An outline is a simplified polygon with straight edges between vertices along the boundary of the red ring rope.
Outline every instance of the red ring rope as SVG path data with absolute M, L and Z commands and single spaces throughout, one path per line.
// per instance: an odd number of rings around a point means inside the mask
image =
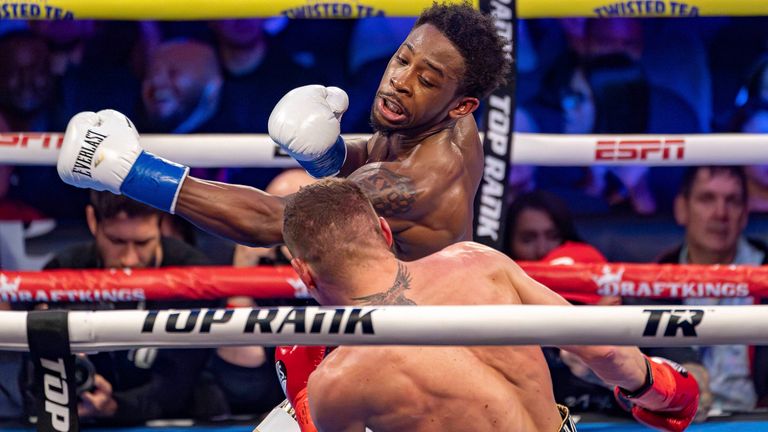
M 306 290 L 291 267 L 188 267 L 153 269 L 115 270 L 57 270 L 34 272 L 0 271 L 0 301 L 16 302 L 22 301 L 66 302 L 77 301 L 121 301 L 183 299 L 218 299 L 233 296 L 248 296 L 256 298 L 307 298 Z M 768 296 L 768 267 L 725 266 L 634 264 L 622 263 L 600 264 L 579 264 L 559 266 L 535 262 L 520 262 L 521 267 L 531 276 L 571 300 L 592 304 L 601 296 L 617 295 L 629 297 L 663 298 Z

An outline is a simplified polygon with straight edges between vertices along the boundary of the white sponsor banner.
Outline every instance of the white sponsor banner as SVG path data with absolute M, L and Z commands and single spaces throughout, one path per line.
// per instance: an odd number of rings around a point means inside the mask
M 768 163 L 768 134 L 633 135 L 571 135 L 515 133 L 511 156 L 512 163 L 554 166 L 628 165 L 670 166 L 689 165 L 742 165 Z M 146 150 L 179 163 L 195 167 L 281 167 L 298 166 L 293 159 L 282 153 L 268 135 L 225 134 L 158 135 L 142 134 L 141 143 Z M 55 165 L 63 133 L 27 133 L 0 133 L 0 164 Z M 345 139 L 364 138 L 367 135 L 344 135 Z
M 209 309 L 194 310 L 69 312 L 69 330 L 72 351 L 120 350 L 135 347 L 207 347 L 249 345 L 510 345 L 600 345 L 677 346 L 728 344 L 768 344 L 768 306 L 656 307 L 632 306 L 578 306 L 491 305 L 487 306 L 419 306 L 267 308 Z M 0 312 L 0 349 L 27 351 L 25 312 Z

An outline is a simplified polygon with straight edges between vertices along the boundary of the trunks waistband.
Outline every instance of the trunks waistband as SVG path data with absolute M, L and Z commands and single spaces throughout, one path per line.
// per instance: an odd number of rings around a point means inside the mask
M 577 432 L 575 424 L 569 412 L 569 409 L 565 406 L 557 404 L 557 407 L 561 416 L 562 420 L 560 427 L 557 432 Z

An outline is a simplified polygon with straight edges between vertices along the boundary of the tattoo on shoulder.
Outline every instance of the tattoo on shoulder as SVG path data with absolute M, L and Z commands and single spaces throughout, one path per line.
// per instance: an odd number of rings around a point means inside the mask
M 417 303 L 405 296 L 405 291 L 410 289 L 411 277 L 406 266 L 399 262 L 397 275 L 393 284 L 387 291 L 353 299 L 360 302 L 364 305 L 417 305 Z
M 363 190 L 369 198 L 378 214 L 382 216 L 394 216 L 410 212 L 417 199 L 417 191 L 414 183 L 411 178 L 397 174 L 385 168 L 373 166 L 374 167 L 364 167 L 354 173 L 350 176 Z

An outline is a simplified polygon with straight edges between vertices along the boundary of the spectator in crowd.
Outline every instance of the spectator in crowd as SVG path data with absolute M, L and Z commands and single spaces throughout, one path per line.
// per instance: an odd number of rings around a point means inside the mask
M 0 36 L 0 116 L 6 124 L 3 130 L 17 132 L 49 132 L 53 127 L 56 108 L 53 97 L 55 92 L 55 81 L 50 69 L 50 52 L 44 40 L 36 34 L 26 31 L 15 31 Z M 20 166 L 13 169 L 16 182 L 14 193 L 16 198 L 52 217 L 65 217 L 82 214 L 81 208 L 72 208 L 72 203 L 84 205 L 87 201 L 87 194 L 59 182 L 55 168 L 47 166 Z M 46 193 L 40 193 L 44 189 Z
M 136 97 L 139 87 L 137 58 L 140 52 L 139 24 L 134 22 L 78 20 L 34 20 L 29 22 L 30 30 L 45 40 L 50 52 L 52 73 L 58 83 L 56 98 L 58 108 L 49 130 L 54 131 L 63 131 L 71 117 L 76 113 L 87 110 L 96 110 L 108 107 L 128 113 L 135 113 Z
M 93 387 L 79 394 L 78 412 L 82 418 L 103 420 L 118 423 L 137 423 L 151 419 L 216 415 L 225 412 L 223 402 L 208 394 L 202 402 L 195 395 L 201 373 L 212 351 L 204 349 L 170 349 L 136 348 L 131 350 L 91 354 L 87 358 L 95 367 Z M 87 243 L 76 245 L 59 253 L 46 265 L 46 269 L 152 268 L 174 266 L 206 265 L 209 261 L 202 253 L 180 241 L 162 237 L 160 233 L 160 212 L 123 196 L 91 191 L 91 203 L 86 209 L 86 217 L 93 239 Z M 72 306 L 81 308 L 118 309 L 140 308 L 154 309 L 215 307 L 219 303 L 207 301 L 149 301 L 85 304 Z
M 50 68 L 50 52 L 44 40 L 33 33 L 22 31 L 3 35 L 0 39 L 0 114 L 5 120 L 12 131 L 46 131 L 49 126 L 51 104 L 54 86 L 54 80 Z
M 573 55 L 566 56 L 551 76 L 549 81 L 561 91 L 556 97 L 561 109 L 563 127 L 562 132 L 569 134 L 603 134 L 644 133 L 647 129 L 649 113 L 649 95 L 647 81 L 640 65 L 627 56 L 618 54 L 595 57 L 581 65 Z M 656 209 L 656 203 L 648 185 L 647 173 L 648 168 L 644 166 L 627 166 L 615 167 L 595 166 L 587 170 L 579 168 L 565 171 L 565 176 L 563 169 L 542 169 L 538 178 L 542 180 L 539 187 L 558 191 L 574 209 L 577 202 L 580 208 L 592 207 L 592 212 L 605 211 L 605 203 L 615 206 L 626 205 L 639 214 L 652 214 Z M 542 97 L 551 101 L 554 95 L 545 93 Z
M 570 44 L 585 62 L 603 56 L 624 55 L 643 66 L 650 89 L 652 113 L 647 133 L 699 133 L 708 131 L 712 111 L 711 82 L 704 44 L 695 30 L 698 26 L 688 26 L 677 21 L 659 20 L 645 20 L 640 18 L 576 19 L 561 20 Z M 657 115 L 656 111 L 663 111 L 663 115 Z
M 299 64 L 288 55 L 278 41 L 268 33 L 266 27 L 268 20 L 257 18 L 213 21 L 208 24 L 213 32 L 216 51 L 223 70 L 222 107 L 233 128 L 230 132 L 266 133 L 267 129 L 267 122 L 272 109 L 284 94 L 296 87 L 309 84 L 325 82 L 318 70 Z
M 223 78 L 214 50 L 207 44 L 190 40 L 172 40 L 160 44 L 150 55 L 145 76 L 142 82 L 142 99 L 144 112 L 142 132 L 165 133 L 218 132 L 214 123 L 220 100 Z
M 536 261 L 541 260 L 553 250 L 567 242 L 582 242 L 577 232 L 567 205 L 556 196 L 548 192 L 538 190 L 520 195 L 512 203 L 508 211 L 506 221 L 507 243 L 507 255 L 516 260 L 529 261 Z
M 309 84 L 321 83 L 327 85 L 327 81 L 322 73 L 317 67 L 301 64 L 291 57 L 281 42 L 269 32 L 269 27 L 274 21 L 257 18 L 213 21 L 208 24 L 213 32 L 216 50 L 223 69 L 224 82 L 222 88 L 221 112 L 220 116 L 227 119 L 227 132 L 248 133 L 266 133 L 268 120 L 274 105 L 288 92 L 294 88 Z M 264 189 L 275 176 L 280 173 L 280 168 L 232 168 L 228 170 L 229 181 Z
M 139 131 L 153 133 L 214 133 L 231 132 L 231 128 L 227 126 L 226 116 L 219 116 L 223 78 L 215 52 L 211 46 L 201 42 L 183 39 L 161 42 L 149 55 L 146 72 L 142 84 L 143 116 L 137 120 Z M 190 223 L 176 216 L 168 215 L 162 219 L 163 235 L 180 239 L 195 244 L 194 230 Z M 224 168 L 192 168 L 191 173 L 198 177 L 219 181 L 228 181 L 228 170 Z
M 748 221 L 748 196 L 746 175 L 741 167 L 702 166 L 689 168 L 684 175 L 675 204 L 675 220 L 686 229 L 683 243 L 662 255 L 658 262 L 669 263 L 711 265 L 717 264 L 764 265 L 768 260 L 768 247 L 758 240 L 746 238 L 743 233 Z M 711 402 L 714 412 L 734 412 L 749 411 L 768 402 L 768 349 L 756 346 L 752 354 L 749 347 L 741 345 L 721 345 L 696 348 L 701 361 L 708 371 L 712 401 L 707 401 L 703 391 L 701 405 Z M 753 297 L 737 298 L 693 298 L 682 300 L 685 305 L 741 305 L 754 303 Z
M 45 39 L 51 52 L 51 71 L 57 76 L 63 76 L 72 68 L 77 67 L 82 63 L 86 53 L 88 43 L 96 33 L 96 22 L 92 20 L 34 20 L 29 23 L 30 29 Z
M 768 133 L 768 88 L 765 102 L 761 101 L 748 103 L 738 109 L 733 117 L 730 130 L 750 134 L 764 134 Z M 748 197 L 749 197 L 748 208 L 750 212 L 758 212 L 763 213 L 768 212 L 768 164 L 762 164 L 758 165 L 750 165 L 745 167 L 747 179 Z

